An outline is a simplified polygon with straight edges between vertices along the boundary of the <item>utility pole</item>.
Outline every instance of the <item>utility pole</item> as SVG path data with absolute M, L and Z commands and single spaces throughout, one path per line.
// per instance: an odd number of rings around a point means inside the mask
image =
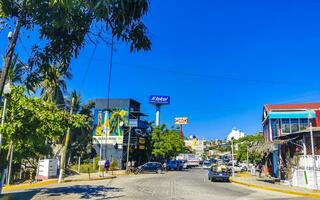
M 233 145 L 234 147 L 233 143 L 233 139 L 234 139 L 232 136 L 231 140 L 231 144 L 232 158 L 232 176 L 236 175 L 235 174 L 234 169 L 234 149 Z
M 311 145 L 312 150 L 313 166 L 313 171 L 314 179 L 315 189 L 319 189 L 318 188 L 317 174 L 316 167 L 315 155 L 314 146 L 313 132 L 312 129 L 312 122 L 310 122 L 310 129 Z
M 312 116 L 310 110 L 308 115 L 309 125 L 310 132 L 311 144 L 312 155 L 313 163 L 313 171 L 314 181 L 314 185 L 315 189 L 319 189 L 318 188 L 317 174 L 316 167 L 315 154 L 314 145 L 314 141 L 312 127 L 312 120 L 311 122 Z
M 6 185 L 10 185 L 11 173 L 12 164 L 13 154 L 13 146 L 14 148 L 13 143 L 11 139 L 10 147 L 11 147 L 9 151 L 10 151 L 9 158 L 8 174 L 7 175 Z
M 4 88 L 4 84 L 5 85 L 9 70 L 13 55 L 18 37 L 20 30 L 20 24 L 18 19 L 13 35 L 12 32 L 9 32 L 8 36 L 9 44 L 5 59 L 5 63 L 1 73 L 0 82 L 0 96 L 2 96 Z
M 6 106 L 7 102 L 7 98 L 5 96 L 4 101 L 4 103 L 3 108 L 1 122 L 1 128 L 3 126 L 5 119 Z M 3 135 L 1 131 L 0 134 L 0 153 L 1 155 L 2 143 L 2 137 Z
M 249 168 L 249 146 L 247 144 L 247 172 Z
M 129 124 L 128 142 L 127 147 L 127 151 L 126 166 L 126 170 L 130 169 L 128 168 L 129 158 L 130 148 L 130 144 L 131 140 L 130 142 L 131 138 L 131 127 Z
M 66 155 L 67 153 L 68 145 L 70 138 L 70 127 L 68 127 L 66 136 L 65 141 L 65 143 L 63 148 L 61 160 L 60 165 L 60 172 L 59 176 L 58 183 L 61 183 L 64 178 L 63 176 L 65 168 Z M 70 107 L 70 112 L 71 116 L 73 114 L 74 98 L 72 96 L 71 109 Z

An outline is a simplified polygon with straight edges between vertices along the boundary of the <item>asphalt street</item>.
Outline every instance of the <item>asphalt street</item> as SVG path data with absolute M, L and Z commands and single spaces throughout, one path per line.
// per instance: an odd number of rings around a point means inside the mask
M 219 200 L 259 200 L 264 199 L 271 200 L 284 200 L 288 199 L 295 200 L 308 198 L 280 193 L 253 189 L 232 183 L 216 182 L 210 182 L 207 178 L 207 171 L 202 169 L 191 169 L 193 170 L 178 172 L 170 172 L 163 174 L 149 174 L 124 176 L 109 180 L 72 183 L 67 183 L 59 185 L 25 191 L 17 192 L 5 195 L 2 199 L 42 199 L 46 200 L 57 199 L 104 199 L 139 200 L 197 200 L 195 199 L 204 200 L 212 199 Z

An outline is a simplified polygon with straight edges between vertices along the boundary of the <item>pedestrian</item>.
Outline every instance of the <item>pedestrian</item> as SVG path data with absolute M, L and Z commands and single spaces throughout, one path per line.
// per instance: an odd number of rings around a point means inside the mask
M 259 177 L 261 177 L 263 165 L 262 166 L 262 162 L 259 162 L 258 166 L 259 172 Z
M 109 170 L 110 164 L 109 160 L 106 160 L 105 164 L 104 165 L 105 171 L 108 172 Z

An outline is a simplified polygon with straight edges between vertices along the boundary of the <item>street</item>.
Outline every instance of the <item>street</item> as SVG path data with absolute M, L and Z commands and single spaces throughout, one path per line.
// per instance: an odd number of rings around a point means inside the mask
M 307 198 L 260 190 L 253 189 L 232 183 L 215 182 L 213 183 L 207 180 L 207 171 L 202 169 L 194 169 L 187 171 L 175 172 L 175 171 L 160 175 L 156 174 L 146 174 L 126 176 L 121 176 L 112 180 L 79 182 L 77 183 L 65 183 L 61 185 L 49 186 L 43 189 L 36 189 L 15 193 L 7 194 L 2 199 L 44 199 L 48 200 L 55 199 L 119 199 L 127 200 L 144 199 L 160 200 L 164 199 L 179 200 L 188 199 L 192 200 L 196 199 L 203 200 L 211 199 L 222 200 L 235 199 L 239 200 L 252 199 L 280 199 L 278 200 L 292 199 L 296 200 L 301 199 L 307 199 Z

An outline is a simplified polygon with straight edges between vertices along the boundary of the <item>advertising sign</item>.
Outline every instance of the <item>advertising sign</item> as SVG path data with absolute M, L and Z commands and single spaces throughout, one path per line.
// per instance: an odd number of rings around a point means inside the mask
M 153 95 L 152 95 L 149 98 L 149 103 L 154 104 L 170 104 L 170 96 Z
M 183 125 L 188 124 L 188 117 L 176 117 L 175 120 L 175 124 L 179 125 Z
M 94 111 L 93 138 L 93 143 L 96 144 L 116 144 L 122 145 L 123 143 L 123 131 L 121 127 L 120 128 L 120 123 L 115 123 L 116 127 L 111 133 L 111 129 L 110 124 L 111 124 L 110 119 L 111 113 L 107 111 L 104 111 L 97 109 Z M 119 113 L 125 117 L 127 117 L 127 111 L 123 110 L 122 109 Z
M 129 124 L 128 122 L 129 127 L 138 127 L 138 119 L 129 119 Z

